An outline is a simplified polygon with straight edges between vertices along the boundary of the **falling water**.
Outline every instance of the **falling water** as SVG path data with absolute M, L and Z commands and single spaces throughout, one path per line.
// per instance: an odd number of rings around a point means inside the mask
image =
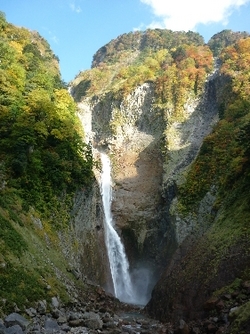
M 102 196 L 105 218 L 106 228 L 105 232 L 106 234 L 106 243 L 110 265 L 111 272 L 114 288 L 115 296 L 119 299 L 124 302 L 133 303 L 135 302 L 134 297 L 131 280 L 129 272 L 129 265 L 122 242 L 114 227 L 114 222 L 112 218 L 111 209 L 112 194 L 111 181 L 111 170 L 110 161 L 107 155 L 101 153 L 102 169 L 101 181 L 102 191 Z

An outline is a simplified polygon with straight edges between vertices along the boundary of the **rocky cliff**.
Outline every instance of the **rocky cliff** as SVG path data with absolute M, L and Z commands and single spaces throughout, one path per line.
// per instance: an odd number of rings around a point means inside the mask
M 67 260 L 70 264 L 69 269 L 77 278 L 94 285 L 101 285 L 108 291 L 113 292 L 112 281 L 110 274 L 105 242 L 104 229 L 103 223 L 104 223 L 103 211 L 100 193 L 99 185 L 95 182 L 92 186 L 80 189 L 75 196 L 73 208 L 71 214 L 70 224 L 68 229 L 59 232 L 61 247 L 64 254 Z
M 195 158 L 203 139 L 211 130 L 216 121 L 217 109 L 215 91 L 216 72 L 208 78 L 203 96 L 199 99 L 194 100 L 190 99 L 185 107 L 186 117 L 185 122 L 172 122 L 166 125 L 162 110 L 154 107 L 154 90 L 152 84 L 146 83 L 138 87 L 122 101 L 116 101 L 113 96 L 105 96 L 86 101 L 82 100 L 79 104 L 81 119 L 86 129 L 92 129 L 86 134 L 91 138 L 96 149 L 108 151 L 113 163 L 113 203 L 112 210 L 117 227 L 120 229 L 132 267 L 145 266 L 157 271 L 158 276 L 161 268 L 167 264 L 173 251 L 193 229 L 192 224 L 180 222 L 177 216 L 174 223 L 170 220 L 169 211 L 175 195 L 176 184 L 180 181 L 183 172 Z M 163 133 L 167 127 L 168 145 L 168 156 L 163 156 L 162 149 Z M 112 127 L 119 112 L 120 120 L 113 135 Z
M 212 126 L 216 123 L 218 110 L 216 97 L 215 84 L 218 74 L 218 64 L 216 63 L 213 72 L 207 77 L 203 92 L 199 97 L 188 97 L 184 105 L 181 120 L 176 119 L 170 109 L 168 115 L 162 107 L 156 104 L 157 96 L 154 82 L 147 82 L 138 86 L 127 95 L 121 98 L 116 96 L 112 91 L 94 96 L 81 97 L 78 104 L 80 117 L 86 133 L 86 137 L 92 142 L 98 160 L 98 150 L 105 150 L 110 156 L 112 161 L 113 181 L 113 198 L 112 213 L 125 245 L 132 271 L 138 274 L 142 268 L 150 271 L 150 281 L 149 292 L 152 288 L 153 284 L 170 260 L 173 253 L 177 247 L 190 232 L 194 226 L 185 225 L 176 218 L 174 222 L 171 217 L 170 209 L 176 193 L 177 185 L 181 181 L 183 173 L 194 159 L 198 152 L 204 137 L 211 132 Z M 77 85 L 71 89 L 73 96 L 77 89 Z
M 165 50 L 163 45 L 158 49 L 153 57 L 144 57 L 142 44 L 132 47 L 132 57 L 122 58 L 131 46 L 120 49 L 116 56 L 121 59 L 120 63 L 113 60 L 113 47 L 125 40 L 123 35 L 115 41 L 98 51 L 94 59 L 92 72 L 81 75 L 72 82 L 71 91 L 78 102 L 79 114 L 87 136 L 92 144 L 98 160 L 98 151 L 102 150 L 109 154 L 112 162 L 113 189 L 114 193 L 112 211 L 119 232 L 122 237 L 134 276 L 144 268 L 149 274 L 148 294 L 157 279 L 162 276 L 153 290 L 152 297 L 146 307 L 147 313 L 163 321 L 190 320 L 207 316 L 212 309 L 204 308 L 207 300 L 215 294 L 221 298 L 222 288 L 228 291 L 235 278 L 247 279 L 249 245 L 244 233 L 246 226 L 238 222 L 236 211 L 240 217 L 246 208 L 244 203 L 240 206 L 237 200 L 230 206 L 235 195 L 226 195 L 231 183 L 237 189 L 245 189 L 235 175 L 245 166 L 239 165 L 241 160 L 231 148 L 239 142 L 237 130 L 233 130 L 233 120 L 240 116 L 241 107 L 234 111 L 238 116 L 232 116 L 232 96 L 236 97 L 236 93 L 229 69 L 227 50 L 218 58 L 214 59 L 213 66 L 208 65 L 210 57 L 203 48 L 198 51 L 199 57 L 203 51 L 203 63 L 197 60 L 194 50 L 177 48 Z M 231 45 L 247 35 L 236 34 L 226 31 L 211 40 L 210 45 L 217 56 L 225 46 Z M 186 84 L 192 77 L 190 65 L 195 58 L 195 67 L 204 66 L 207 72 L 201 81 L 197 80 L 200 74 L 196 73 L 194 85 Z M 99 89 L 99 83 L 95 76 L 99 71 L 106 73 L 105 84 Z M 165 70 L 156 79 L 150 70 L 159 70 L 158 66 Z M 230 260 L 238 255 L 242 257 L 238 263 Z M 137 72 L 138 59 L 145 62 Z M 230 137 L 229 127 L 236 134 Z M 222 328 L 227 327 L 228 323 L 222 321 Z M 174 63 L 169 62 L 170 53 Z M 232 238 L 227 237 L 227 233 L 232 233 Z M 218 329 L 220 323 L 212 325 Z M 242 120 L 241 127 L 247 126 Z M 224 150 L 228 141 L 229 149 Z M 224 169 L 224 179 L 220 173 Z M 225 170 L 226 163 L 231 165 Z M 187 80 L 185 71 L 189 72 Z M 148 66 L 147 74 L 144 66 Z

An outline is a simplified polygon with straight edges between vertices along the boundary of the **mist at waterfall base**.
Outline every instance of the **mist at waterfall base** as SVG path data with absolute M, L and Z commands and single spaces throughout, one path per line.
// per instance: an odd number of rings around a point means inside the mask
M 152 280 L 151 273 L 149 269 L 141 267 L 135 268 L 130 274 L 129 267 L 129 263 L 120 237 L 115 229 L 114 223 L 111 212 L 112 192 L 111 167 L 109 158 L 105 153 L 100 153 L 102 165 L 101 182 L 101 187 L 102 197 L 105 219 L 105 239 L 108 255 L 115 296 L 122 302 L 139 305 L 145 305 L 148 301 L 150 297 L 151 288 L 150 288 Z

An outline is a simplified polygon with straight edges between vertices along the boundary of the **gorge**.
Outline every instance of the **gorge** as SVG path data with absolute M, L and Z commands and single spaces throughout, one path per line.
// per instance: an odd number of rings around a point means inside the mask
M 137 330 L 143 333 L 249 333 L 250 273 L 249 203 L 250 130 L 249 72 L 250 36 L 244 32 L 223 31 L 213 36 L 207 44 L 198 33 L 153 29 L 121 35 L 98 50 L 94 56 L 91 70 L 81 72 L 65 87 L 60 78 L 58 62 L 46 41 L 39 34 L 8 24 L 2 16 L 1 44 L 5 51 L 0 55 L 2 68 L 0 121 L 0 228 L 0 318 L 0 333 L 11 325 L 6 314 L 18 312 L 34 320 L 30 332 L 36 331 L 35 319 L 41 331 L 49 318 L 59 331 L 94 333 L 132 333 Z M 154 323 L 147 320 L 134 321 L 133 328 L 126 327 L 126 312 L 133 312 L 156 319 Z

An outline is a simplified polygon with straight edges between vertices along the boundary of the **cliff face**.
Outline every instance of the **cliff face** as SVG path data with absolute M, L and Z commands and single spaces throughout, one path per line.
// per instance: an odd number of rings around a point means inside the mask
M 193 223 L 182 221 L 178 216 L 171 213 L 178 184 L 182 181 L 183 173 L 196 156 L 203 139 L 211 130 L 217 119 L 217 109 L 215 89 L 218 67 L 208 78 L 203 95 L 198 99 L 189 99 L 185 106 L 185 121 L 172 121 L 171 116 L 167 118 L 162 109 L 155 105 L 154 83 L 146 83 L 138 87 L 123 99 L 116 99 L 112 93 L 104 94 L 97 97 L 83 99 L 78 103 L 81 122 L 84 126 L 87 138 L 92 141 L 98 160 L 98 150 L 104 150 L 111 156 L 113 175 L 113 199 L 112 212 L 117 226 L 124 242 L 131 266 L 135 270 L 142 267 L 150 268 L 154 273 L 154 281 L 170 260 L 173 253 L 177 247 L 194 228 Z M 164 135 L 168 138 L 167 154 L 164 153 Z M 205 206 L 204 211 L 212 209 Z
M 77 278 L 90 283 L 90 284 L 101 285 L 108 291 L 113 292 L 112 281 L 109 270 L 109 264 L 106 251 L 104 229 L 104 221 L 102 205 L 100 192 L 98 183 L 94 183 L 93 185 L 79 190 L 75 197 L 70 222 L 69 229 L 59 232 L 61 245 L 65 257 L 70 265 L 69 269 Z
M 161 214 L 158 210 L 161 206 L 162 160 L 160 145 L 164 124 L 161 111 L 153 109 L 154 95 L 152 84 L 147 83 L 134 90 L 128 97 L 121 101 L 116 100 L 112 95 L 101 96 L 96 100 L 83 100 L 79 105 L 81 119 L 86 129 L 91 129 L 90 133 L 86 133 L 87 137 L 92 138 L 93 144 L 96 149 L 107 151 L 111 158 L 113 170 L 113 203 L 112 210 L 115 221 L 127 246 L 129 258 L 134 264 L 137 260 L 150 262 L 159 256 L 156 247 L 152 240 L 158 238 L 159 231 L 156 225 L 160 225 Z

